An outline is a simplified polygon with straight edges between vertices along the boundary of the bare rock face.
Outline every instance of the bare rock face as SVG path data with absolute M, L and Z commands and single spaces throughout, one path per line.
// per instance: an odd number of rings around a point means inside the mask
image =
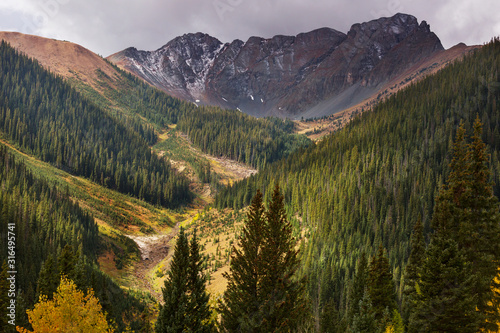
M 130 48 L 112 55 L 108 59 L 174 96 L 200 104 L 217 105 L 226 108 L 237 108 L 246 113 L 257 116 L 271 115 L 298 119 L 301 115 L 320 116 L 331 114 L 356 103 L 366 95 L 376 92 L 377 88 L 416 63 L 444 49 L 437 37 L 424 20 L 420 25 L 414 16 L 403 14 L 397 14 L 390 18 L 383 18 L 360 24 L 354 24 L 347 34 L 328 28 L 323 28 L 293 36 L 278 36 L 268 39 L 252 37 L 245 42 L 238 40 L 225 44 L 203 33 L 189 34 L 176 38 L 158 50 L 150 52 Z

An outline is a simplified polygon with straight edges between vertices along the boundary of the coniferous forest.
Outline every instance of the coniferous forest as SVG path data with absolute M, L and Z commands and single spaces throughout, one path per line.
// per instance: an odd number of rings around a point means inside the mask
M 157 332 L 497 332 L 500 324 L 500 81 L 500 39 L 495 40 L 392 96 L 354 119 L 348 125 L 313 145 L 306 137 L 293 134 L 294 122 L 272 118 L 256 119 L 239 112 L 195 105 L 172 98 L 120 70 L 134 94 L 121 94 L 110 90 L 105 93 L 132 111 L 132 115 L 117 114 L 79 91 L 3 41 L 0 46 L 0 139 L 19 150 L 16 156 L 7 145 L 0 144 L 0 234 L 16 233 L 17 304 L 16 325 L 36 330 L 41 321 L 36 314 L 67 297 L 74 299 L 86 297 L 104 330 L 153 332 L 149 319 L 154 317 Z M 31 156 L 71 175 L 83 177 L 96 184 L 148 202 L 158 211 L 168 208 L 171 217 L 193 207 L 194 195 L 187 174 L 177 171 L 168 160 L 150 149 L 168 125 L 185 134 L 193 145 L 208 154 L 226 157 L 259 168 L 259 173 L 224 187 L 220 183 L 212 206 L 221 214 L 241 210 L 246 216 L 228 258 L 229 266 L 224 276 L 229 285 L 214 301 L 207 292 L 207 264 L 196 228 L 188 234 L 181 223 L 175 246 L 166 246 L 172 254 L 158 306 L 149 294 L 120 286 L 100 269 L 98 259 L 105 247 L 97 219 L 73 197 L 70 190 L 32 171 L 19 155 Z M 0 276 L 0 332 L 14 330 L 6 321 L 8 256 L 2 250 Z M 0 248 L 9 249 L 8 237 L 0 237 Z M 201 223 L 192 217 L 187 225 Z
M 421 221 L 426 244 L 436 227 L 432 223 L 435 200 L 449 173 L 453 154 L 452 145 L 461 121 L 469 136 L 473 133 L 474 120 L 478 116 L 483 126 L 481 138 L 487 145 L 487 161 L 495 195 L 499 196 L 500 172 L 500 115 L 498 108 L 500 101 L 500 41 L 496 39 L 471 55 L 450 65 L 436 74 L 400 92 L 353 121 L 343 129 L 325 138 L 315 146 L 297 152 L 289 157 L 270 166 L 251 177 L 223 190 L 215 200 L 218 207 L 242 207 L 248 204 L 248 192 L 263 188 L 266 196 L 276 181 L 281 185 L 289 215 L 299 215 L 296 225 L 307 230 L 307 240 L 301 247 L 303 274 L 308 277 L 309 294 L 317 313 L 323 313 L 324 324 L 341 332 L 351 326 L 362 302 L 367 303 L 357 279 L 366 280 L 358 275 L 370 259 L 360 263 L 362 257 L 376 255 L 378 247 L 383 246 L 390 267 L 394 293 L 393 301 L 401 304 L 405 287 L 405 269 L 411 250 L 412 231 L 417 222 Z
M 293 134 L 294 125 L 292 121 L 269 117 L 257 119 L 235 110 L 224 110 L 217 107 L 207 106 L 196 106 L 192 103 L 173 98 L 141 81 L 129 73 L 124 72 L 114 65 L 114 67 L 125 80 L 122 84 L 122 91 L 110 90 L 105 95 L 131 110 L 134 114 L 142 116 L 161 129 L 172 123 L 177 125 L 179 130 L 186 134 L 194 144 L 206 153 L 217 156 L 224 156 L 257 168 L 262 168 L 268 163 L 282 159 L 298 148 L 308 146 L 311 142 L 308 138 L 302 135 Z
M 20 55 L 3 41 L 1 45 L 1 78 L 2 86 L 0 126 L 3 133 L 23 150 L 72 173 L 86 177 L 102 185 L 146 200 L 153 203 L 173 207 L 188 202 L 189 197 L 187 180 L 175 174 L 169 163 L 151 152 L 145 140 L 118 121 L 84 99 L 73 89 L 61 79 L 51 74 L 25 56 Z
M 122 313 L 127 312 L 131 318 L 137 318 L 136 328 L 140 326 L 138 318 L 145 306 L 140 297 L 126 293 L 113 281 L 99 270 L 96 261 L 99 249 L 98 228 L 93 218 L 70 199 L 68 193 L 33 175 L 24 164 L 8 153 L 6 147 L 0 147 L 0 185 L 2 189 L 0 194 L 1 234 L 6 236 L 9 231 L 16 235 L 16 285 L 18 290 L 16 320 L 17 325 L 26 327 L 27 320 L 25 311 L 31 308 L 41 294 L 50 296 L 55 292 L 62 274 L 73 280 L 82 291 L 92 287 L 105 310 L 120 328 L 124 328 Z M 5 322 L 7 308 L 6 297 L 9 286 L 2 283 L 0 287 L 3 298 L 1 298 L 1 332 L 7 332 L 13 328 Z M 6 261 L 8 257 L 2 251 L 2 275 L 7 273 Z M 7 237 L 1 237 L 0 244 L 3 248 L 8 249 Z

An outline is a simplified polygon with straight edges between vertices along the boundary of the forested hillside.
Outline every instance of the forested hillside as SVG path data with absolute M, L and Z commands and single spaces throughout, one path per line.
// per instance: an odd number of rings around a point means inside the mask
M 99 270 L 96 259 L 100 248 L 97 225 L 92 217 L 71 200 L 67 192 L 57 189 L 55 185 L 33 175 L 22 162 L 18 161 L 10 154 L 5 146 L 0 145 L 0 229 L 1 235 L 15 235 L 14 250 L 17 301 L 16 324 L 26 327 L 26 309 L 31 308 L 40 294 L 51 295 L 55 290 L 62 273 L 75 281 L 81 290 L 93 288 L 105 311 L 109 313 L 109 320 L 114 320 L 122 330 L 125 326 L 122 315 L 125 310 L 129 315 L 127 322 L 138 328 L 140 314 L 145 306 L 137 297 L 125 292 L 108 277 Z M 2 295 L 1 301 L 1 318 L 0 325 L 2 332 L 6 332 L 13 327 L 2 322 L 6 317 L 8 297 L 3 282 L 0 287 Z M 12 247 L 7 237 L 0 237 L 1 249 L 7 249 Z M 6 251 L 1 251 L 1 263 L 7 260 Z M 2 272 L 7 267 L 1 267 Z
M 295 226 L 305 229 L 306 235 L 302 248 L 303 272 L 309 278 L 309 293 L 317 314 L 326 313 L 326 322 L 345 321 L 353 310 L 351 298 L 357 288 L 354 279 L 357 263 L 363 252 L 370 256 L 381 246 L 386 249 L 397 292 L 396 299 L 400 301 L 404 283 L 403 274 L 410 251 L 410 237 L 417 220 L 422 222 L 425 234 L 429 234 L 435 196 L 449 172 L 451 146 L 460 122 L 464 122 L 465 129 L 471 134 L 473 121 L 478 115 L 483 125 L 482 138 L 488 146 L 495 194 L 500 195 L 500 111 L 500 40 L 495 39 L 488 45 L 420 82 L 400 92 L 353 121 L 343 129 L 327 137 L 315 146 L 296 152 L 285 159 L 268 166 L 257 174 L 222 191 L 215 200 L 218 207 L 241 207 L 248 204 L 252 193 L 259 187 L 268 198 L 275 182 L 279 182 L 284 194 L 288 212 L 299 217 Z M 378 258 L 384 256 L 380 251 Z
M 51 74 L 32 60 L 19 54 L 4 42 L 0 46 L 0 74 L 2 95 L 0 97 L 0 129 L 7 138 L 18 145 L 23 151 L 75 174 L 85 176 L 102 185 L 143 199 L 153 203 L 173 207 L 188 202 L 190 198 L 187 180 L 175 172 L 167 161 L 152 153 L 146 141 L 130 128 L 85 99 L 60 78 Z
M 220 155 L 260 168 L 267 163 L 280 159 L 293 149 L 311 142 L 302 136 L 292 135 L 292 122 L 283 123 L 277 119 L 255 119 L 235 110 L 228 111 L 217 107 L 200 106 L 174 98 L 155 88 L 80 45 L 69 42 L 18 33 L 2 32 L 0 37 L 24 54 L 37 60 L 46 69 L 61 76 L 88 100 L 122 122 L 127 128 L 140 136 L 152 147 L 169 124 L 172 131 L 172 125 L 178 124 L 183 131 L 189 132 L 189 137 L 192 142 L 202 148 L 204 152 Z
M 114 321 L 119 331 L 123 331 L 128 324 L 136 330 L 141 324 L 140 314 L 144 309 L 143 296 L 131 291 L 125 292 L 98 267 L 97 258 L 112 266 L 111 272 L 132 272 L 133 264 L 129 260 L 124 268 L 123 259 L 133 250 L 121 247 L 120 239 L 131 240 L 116 230 L 110 231 L 109 226 L 126 229 L 130 232 L 150 233 L 158 230 L 151 226 L 169 221 L 170 217 L 159 209 L 145 219 L 141 206 L 117 201 L 112 191 L 95 191 L 83 185 L 80 176 L 112 190 L 131 195 L 153 204 L 171 208 L 186 207 L 192 197 L 185 174 L 174 171 L 168 160 L 153 152 L 150 146 L 158 142 L 160 133 L 168 126 L 170 130 L 176 127 L 186 132 L 191 140 L 205 151 L 262 167 L 267 163 L 281 158 L 300 146 L 310 144 L 306 137 L 292 135 L 293 123 L 275 119 L 255 119 L 236 111 L 227 111 L 216 108 L 200 107 L 172 98 L 145 84 L 123 71 L 118 72 L 122 79 L 106 87 L 111 79 L 104 72 L 99 75 L 102 90 L 98 92 L 91 87 L 55 76 L 39 65 L 37 61 L 17 52 L 4 42 L 0 43 L 0 139 L 29 161 L 27 167 L 19 158 L 15 159 L 3 145 L 0 152 L 1 224 L 6 233 L 10 222 L 14 223 L 17 237 L 18 286 L 19 298 L 16 324 L 27 327 L 25 310 L 32 307 L 41 294 L 51 296 L 56 290 L 60 275 L 65 275 L 75 282 L 80 291 L 93 288 L 110 320 Z M 55 178 L 45 179 L 45 170 L 36 166 L 38 160 L 47 162 L 46 168 L 64 170 Z M 138 208 L 137 216 L 121 210 L 125 206 Z M 89 214 L 94 214 L 101 227 L 99 233 L 94 217 Z M 98 202 L 110 207 L 91 207 Z M 84 199 L 80 191 L 90 191 Z M 141 318 L 149 320 L 150 313 Z M 2 242 L 5 249 L 7 245 L 5 238 Z M 120 196 L 120 200 L 133 199 Z M 3 251 L 2 260 L 7 257 Z M 5 268 L 0 274 L 7 274 Z
M 171 124 L 176 124 L 178 130 L 188 135 L 189 139 L 206 153 L 218 156 L 224 156 L 257 168 L 262 168 L 267 164 L 285 157 L 297 148 L 309 145 L 310 141 L 305 136 L 292 134 L 294 125 L 292 121 L 275 118 L 263 118 L 257 119 L 235 110 L 224 110 L 218 107 L 200 106 L 174 98 L 157 89 L 150 86 L 115 66 L 120 78 L 117 83 L 101 72 L 99 84 L 106 99 L 90 88 L 77 84 L 87 96 L 92 98 L 96 103 L 126 119 L 130 122 L 136 124 L 138 118 L 133 116 L 139 115 L 155 126 L 159 131 Z M 117 85 L 117 89 L 112 88 L 112 84 Z

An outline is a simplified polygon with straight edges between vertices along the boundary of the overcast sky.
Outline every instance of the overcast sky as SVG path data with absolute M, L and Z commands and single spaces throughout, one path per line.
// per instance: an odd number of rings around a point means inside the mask
M 393 15 L 399 12 L 415 15 L 419 21 L 426 20 L 441 40 L 444 47 L 448 48 L 460 42 L 470 45 L 487 43 L 493 36 L 500 36 L 500 0 L 494 0 L 289 0 L 0 0 L 0 30 L 15 31 L 75 42 L 99 54 L 106 56 L 130 46 L 145 50 L 155 50 L 177 36 L 192 32 L 205 32 L 224 42 L 256 36 L 268 38 L 278 34 L 293 35 L 322 27 L 329 27 L 346 33 L 353 24 Z

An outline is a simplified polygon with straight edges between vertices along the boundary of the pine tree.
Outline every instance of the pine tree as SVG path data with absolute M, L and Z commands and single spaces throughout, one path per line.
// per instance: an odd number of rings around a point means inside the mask
M 335 303 L 334 303 L 333 299 L 329 299 L 323 306 L 320 316 L 320 332 L 330 333 L 331 332 L 343 332 L 342 327 L 341 321 L 338 310 Z
M 358 262 L 356 274 L 353 281 L 350 292 L 349 299 L 349 308 L 347 314 L 347 319 L 348 323 L 351 323 L 355 315 L 359 314 L 359 303 L 363 297 L 367 287 L 368 275 L 368 261 L 365 253 L 363 252 Z
M 264 318 L 262 328 L 264 332 L 289 332 L 295 329 L 306 313 L 305 303 L 303 298 L 304 284 L 302 280 L 298 280 L 296 274 L 300 264 L 298 257 L 298 252 L 295 248 L 295 241 L 292 235 L 292 227 L 286 216 L 283 196 L 277 183 L 265 214 L 266 220 L 266 227 L 264 231 L 264 241 L 262 245 L 262 277 L 262 293 L 267 296 L 260 310 Z
M 445 331 L 451 329 L 462 332 L 477 332 L 479 321 L 475 316 L 474 305 L 475 301 L 471 292 L 472 283 L 470 266 L 467 262 L 463 251 L 456 240 L 456 234 L 460 227 L 461 220 L 465 220 L 467 212 L 462 209 L 468 194 L 468 181 L 470 177 L 467 159 L 466 131 L 463 122 L 457 131 L 455 142 L 453 146 L 453 156 L 450 166 L 450 173 L 448 177 L 448 183 L 442 186 L 437 196 L 431 223 L 435 231 L 431 236 L 431 241 L 426 251 L 425 258 L 419 273 L 418 295 L 414 311 L 411 315 L 408 330 L 412 332 Z
M 187 319 L 189 322 L 189 332 L 206 333 L 212 332 L 214 328 L 213 323 L 210 322 L 211 312 L 208 304 L 209 300 L 209 296 L 206 290 L 206 277 L 203 273 L 203 259 L 201 256 L 199 249 L 199 244 L 197 238 L 197 231 L 195 228 L 190 245 L 189 269 L 188 274 L 188 284 L 189 300 L 187 312 Z
M 475 316 L 475 295 L 471 293 L 472 289 L 472 283 L 470 266 L 466 261 L 462 251 L 458 247 L 457 243 L 443 230 L 438 230 L 432 236 L 421 271 L 420 288 L 415 308 L 411 316 L 408 332 L 477 332 L 478 328 Z
M 299 264 L 290 222 L 286 218 L 282 196 L 277 185 L 274 190 L 267 212 L 263 207 L 262 196 L 259 190 L 253 199 L 239 245 L 239 249 L 235 247 L 230 266 L 230 273 L 225 275 L 228 280 L 228 285 L 220 309 L 222 317 L 221 322 L 222 328 L 228 332 L 286 332 L 293 331 L 299 324 L 306 314 L 305 302 L 303 297 L 304 287 L 303 281 L 297 278 L 296 274 Z
M 464 249 L 467 260 L 471 263 L 474 276 L 474 286 L 473 293 L 478 295 L 477 311 L 481 314 L 481 328 L 494 331 L 499 329 L 500 317 L 500 282 L 495 279 L 500 273 L 500 219 L 498 198 L 493 193 L 491 178 L 491 173 L 488 167 L 489 155 L 486 150 L 486 146 L 482 139 L 482 125 L 478 117 L 476 117 L 473 133 L 467 156 L 469 170 L 471 178 L 470 185 L 470 195 L 467 199 L 468 220 L 461 223 L 458 238 L 459 245 Z
M 45 262 L 42 265 L 39 275 L 37 287 L 37 292 L 38 296 L 45 295 L 49 300 L 52 299 L 53 294 L 57 289 L 59 281 L 59 277 L 57 273 L 56 266 L 52 255 L 49 255 Z
M 211 313 L 208 305 L 209 297 L 205 289 L 206 278 L 202 271 L 203 261 L 199 251 L 199 245 L 195 230 L 190 245 L 183 227 L 181 227 L 175 248 L 170 270 L 167 279 L 164 284 L 163 293 L 164 305 L 160 307 L 160 311 L 156 325 L 156 332 L 184 332 L 207 333 L 212 332 L 214 327 L 210 320 Z
M 265 226 L 263 198 L 261 191 L 257 190 L 250 206 L 240 240 L 237 247 L 234 247 L 232 257 L 230 264 L 230 273 L 223 276 L 228 280 L 228 285 L 224 294 L 223 302 L 220 304 L 221 320 L 222 327 L 229 332 L 239 331 L 246 332 L 259 332 L 258 328 L 260 327 L 262 319 L 259 315 L 259 308 L 262 302 L 263 296 L 260 290 L 262 277 L 261 262 L 263 260 L 261 250 L 263 239 L 263 234 Z
M 155 328 L 157 333 L 183 332 L 187 325 L 186 317 L 188 306 L 188 278 L 189 256 L 189 244 L 183 228 L 181 227 L 179 233 L 174 252 L 168 276 L 164 283 L 164 288 L 162 289 L 164 304 L 160 305 L 160 309 L 157 322 Z
M 368 291 L 365 289 L 363 296 L 358 305 L 359 313 L 354 316 L 350 332 L 355 333 L 371 333 L 376 332 L 376 324 L 375 313 L 373 309 L 372 302 L 369 295 Z
M 396 308 L 395 293 L 391 269 L 388 259 L 384 254 L 384 248 L 380 245 L 376 256 L 372 260 L 369 266 L 367 289 L 371 300 L 376 320 L 381 321 L 384 316 L 384 312 L 387 308 L 390 314 Z
M 419 272 L 425 258 L 425 245 L 422 222 L 418 220 L 414 227 L 414 230 L 411 239 L 411 251 L 405 273 L 405 284 L 403 292 L 403 315 L 405 319 L 405 322 L 408 322 L 411 314 L 415 309 L 417 295 L 417 291 L 419 288 L 420 274 Z
M 435 231 L 431 238 L 431 243 L 427 249 L 425 262 L 420 273 L 420 292 L 417 308 L 410 321 L 410 330 L 420 331 L 426 322 L 431 327 L 451 328 L 463 332 L 475 332 L 481 330 L 497 330 L 500 316 L 498 310 L 500 295 L 494 290 L 500 262 L 500 251 L 498 241 L 500 230 L 500 219 L 498 211 L 498 200 L 493 194 L 489 171 L 487 165 L 488 157 L 485 146 L 481 139 L 481 123 L 476 119 L 471 144 L 466 143 L 465 127 L 463 123 L 459 126 L 453 148 L 453 157 L 447 182 L 441 189 L 437 197 L 431 224 Z
M 58 268 L 60 276 L 65 276 L 73 281 L 75 280 L 76 274 L 75 269 L 77 261 L 76 256 L 71 245 L 65 245 L 58 258 Z

